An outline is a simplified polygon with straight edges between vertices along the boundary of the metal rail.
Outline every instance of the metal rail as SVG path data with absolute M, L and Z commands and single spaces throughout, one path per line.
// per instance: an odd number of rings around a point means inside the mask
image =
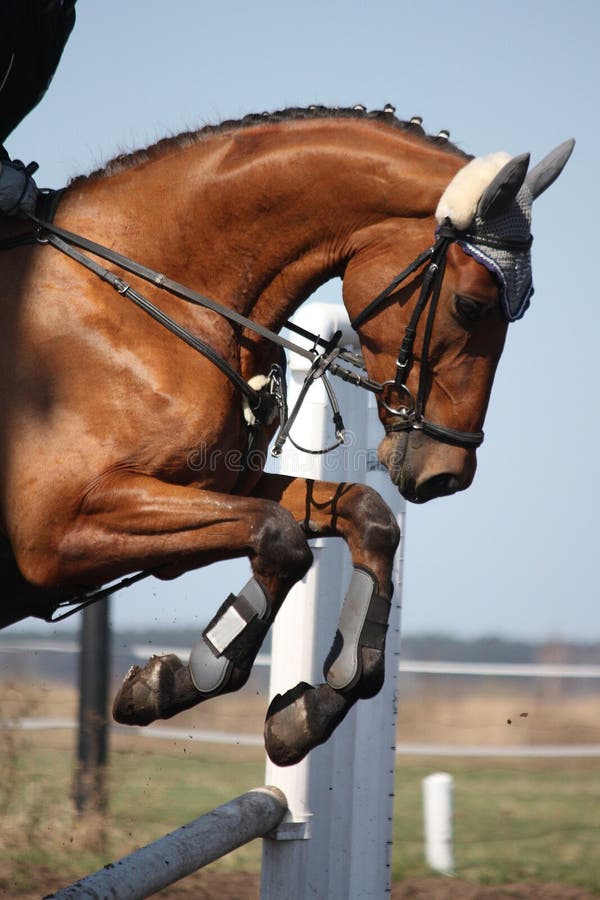
M 277 827 L 287 812 L 287 799 L 277 787 L 261 787 L 248 792 L 198 818 L 165 836 L 69 886 L 49 895 L 45 900 L 82 900 L 86 898 L 118 898 L 122 900 L 143 900 L 254 839 L 264 836 Z

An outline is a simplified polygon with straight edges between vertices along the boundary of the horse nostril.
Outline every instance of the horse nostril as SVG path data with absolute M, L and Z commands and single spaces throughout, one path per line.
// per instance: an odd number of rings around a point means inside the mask
M 460 482 L 458 477 L 451 473 L 443 473 L 427 479 L 422 484 L 418 485 L 418 498 L 421 503 L 439 497 L 450 495 L 460 490 Z

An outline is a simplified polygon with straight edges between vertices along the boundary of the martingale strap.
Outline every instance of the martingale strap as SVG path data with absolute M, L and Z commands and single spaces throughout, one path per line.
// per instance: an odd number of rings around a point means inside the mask
M 327 376 L 327 372 L 340 352 L 338 345 L 341 335 L 341 331 L 337 331 L 325 346 L 324 352 L 312 364 L 306 376 L 293 409 L 288 415 L 287 408 L 281 411 L 280 417 L 282 424 L 271 452 L 274 457 L 280 457 L 284 445 L 287 439 L 297 449 L 305 453 L 313 455 L 321 455 L 331 451 L 345 442 L 345 429 L 338 403 Z M 336 442 L 322 449 L 316 450 L 300 446 L 291 436 L 291 430 L 300 409 L 312 384 L 321 377 L 333 411 L 333 420 L 336 436 Z

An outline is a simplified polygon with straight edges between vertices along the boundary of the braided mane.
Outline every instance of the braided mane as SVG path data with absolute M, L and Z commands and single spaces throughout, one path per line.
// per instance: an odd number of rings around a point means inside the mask
M 351 107 L 328 107 L 320 105 L 313 105 L 306 107 L 290 107 L 279 111 L 248 114 L 239 120 L 229 119 L 215 125 L 207 125 L 195 131 L 186 131 L 174 136 L 164 138 L 149 147 L 116 156 L 102 168 L 95 170 L 87 176 L 80 176 L 73 180 L 71 184 L 92 178 L 112 175 L 155 157 L 173 147 L 183 148 L 218 134 L 250 127 L 289 121 L 320 119 L 364 119 L 377 121 L 396 129 L 416 135 L 429 144 L 434 144 L 445 150 L 468 160 L 470 156 L 449 141 L 449 131 L 442 131 L 435 135 L 428 135 L 423 128 L 421 117 L 416 116 L 406 121 L 398 119 L 395 115 L 395 107 L 389 104 L 381 110 L 369 110 L 361 104 Z

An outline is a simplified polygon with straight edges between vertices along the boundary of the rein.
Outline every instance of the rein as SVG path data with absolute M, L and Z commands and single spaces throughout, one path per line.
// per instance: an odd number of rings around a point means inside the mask
M 158 272 L 100 244 L 31 215 L 29 217 L 36 226 L 36 235 L 24 235 L 20 243 L 49 244 L 86 268 L 107 283 L 118 293 L 132 302 L 177 337 L 207 358 L 225 374 L 246 399 L 257 423 L 262 426 L 272 423 L 278 411 L 280 416 L 280 430 L 272 450 L 272 456 L 279 456 L 286 439 L 303 452 L 317 454 L 327 453 L 345 441 L 344 425 L 335 395 L 327 377 L 328 373 L 374 393 L 380 393 L 383 385 L 336 362 L 338 358 L 361 370 L 367 370 L 361 355 L 338 346 L 341 331 L 328 341 L 288 321 L 284 324 L 289 330 L 312 341 L 313 346 L 309 349 L 297 344 L 208 297 L 186 287 Z M 277 378 L 277 389 L 273 389 L 273 377 L 268 378 L 268 385 L 258 391 L 252 387 L 235 368 L 206 343 L 178 323 L 136 290 L 125 280 L 89 257 L 86 253 L 91 253 L 191 304 L 206 308 L 243 327 L 253 331 L 283 349 L 287 349 L 309 360 L 311 365 L 302 390 L 293 410 L 288 418 L 285 391 L 280 389 L 281 379 Z M 336 439 L 335 443 L 321 450 L 313 450 L 299 446 L 291 437 L 290 430 L 309 388 L 318 378 L 322 379 L 332 407 Z M 324 347 L 323 353 L 317 350 L 317 346 Z
M 381 404 L 398 420 L 384 426 L 387 433 L 418 430 L 441 442 L 470 449 L 480 447 L 485 433 L 460 431 L 429 421 L 424 414 L 428 384 L 427 361 L 449 246 L 459 239 L 482 243 L 489 243 L 454 228 L 448 220 L 437 230 L 435 243 L 420 254 L 401 272 L 350 323 L 354 330 L 380 312 L 385 301 L 411 275 L 427 264 L 418 299 L 404 334 L 397 357 L 395 377 L 380 383 L 340 365 L 338 358 L 364 371 L 366 367 L 361 356 L 338 346 L 341 335 L 339 331 L 328 341 L 288 321 L 284 324 L 289 330 L 314 342 L 309 350 L 210 298 L 188 288 L 160 273 L 104 246 L 31 215 L 37 233 L 23 236 L 22 242 L 49 244 L 91 271 L 180 339 L 207 358 L 224 373 L 246 399 L 258 425 L 271 424 L 279 411 L 280 427 L 271 452 L 279 457 L 286 439 L 303 452 L 322 454 L 336 448 L 345 441 L 344 425 L 335 395 L 327 377 L 328 373 L 380 395 Z M 289 415 L 281 376 L 267 379 L 267 385 L 259 390 L 252 387 L 232 365 L 207 344 L 163 312 L 122 278 L 89 257 L 89 252 L 189 303 L 206 308 L 237 324 L 256 333 L 282 348 L 287 349 L 309 360 L 311 364 L 296 404 Z M 311 450 L 300 446 L 291 438 L 290 431 L 309 388 L 318 378 L 322 380 L 332 407 L 336 442 L 321 450 Z M 428 305 L 416 398 L 412 394 L 406 384 L 414 358 L 414 345 L 418 324 Z M 406 399 L 400 406 L 392 406 L 385 398 L 387 388 Z M 512 248 L 515 242 L 507 241 L 506 245 Z

